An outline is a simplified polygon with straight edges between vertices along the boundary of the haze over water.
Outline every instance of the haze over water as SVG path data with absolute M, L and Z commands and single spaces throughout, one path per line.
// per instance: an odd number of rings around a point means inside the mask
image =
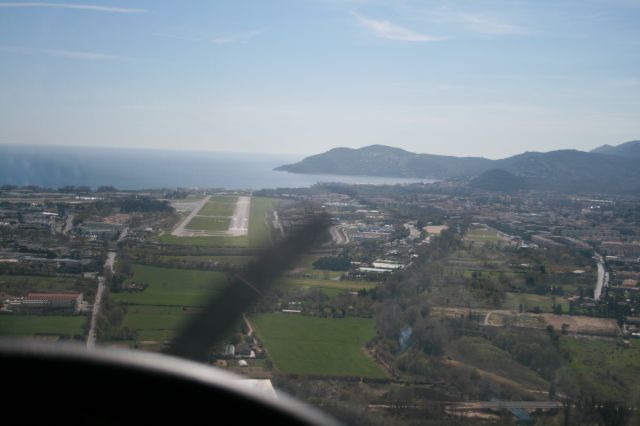
M 44 187 L 57 188 L 68 185 L 97 187 L 109 184 L 119 189 L 136 189 L 192 187 L 240 189 L 264 189 L 292 187 L 307 187 L 320 182 L 338 182 L 354 184 L 390 184 L 432 181 L 427 179 L 299 174 L 272 171 L 274 167 L 301 160 L 299 156 L 260 154 L 238 154 L 209 152 L 73 147 L 0 145 L 0 183 L 16 185 L 36 185 Z

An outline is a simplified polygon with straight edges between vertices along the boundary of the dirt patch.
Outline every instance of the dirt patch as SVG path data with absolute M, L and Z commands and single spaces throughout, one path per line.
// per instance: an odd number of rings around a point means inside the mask
M 547 314 L 540 314 L 546 325 L 551 325 L 558 331 L 562 330 L 564 324 L 567 332 L 572 333 L 589 335 L 606 336 L 614 337 L 620 335 L 620 329 L 615 319 L 595 318 L 591 317 Z
M 130 214 L 118 213 L 113 215 L 105 217 L 103 220 L 104 223 L 115 224 L 123 224 L 127 223 L 130 219 Z

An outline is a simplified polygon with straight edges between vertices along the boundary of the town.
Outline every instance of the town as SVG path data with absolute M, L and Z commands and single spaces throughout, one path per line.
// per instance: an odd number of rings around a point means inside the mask
M 255 305 L 246 311 L 226 339 L 210 349 L 209 363 L 317 405 L 347 422 L 357 424 L 393 424 L 427 417 L 439 421 L 514 424 L 562 424 L 563 419 L 606 424 L 613 418 L 628 421 L 637 409 L 640 372 L 640 207 L 637 197 L 567 195 L 533 190 L 510 193 L 474 189 L 449 181 L 388 186 L 320 184 L 307 188 L 249 191 L 193 188 L 173 190 L 122 191 L 112 187 L 65 187 L 55 190 L 29 186 L 0 186 L 0 334 L 38 339 L 150 351 L 164 351 L 189 317 L 196 314 L 266 247 L 289 235 L 314 212 L 325 212 L 333 220 L 324 241 L 299 259 Z

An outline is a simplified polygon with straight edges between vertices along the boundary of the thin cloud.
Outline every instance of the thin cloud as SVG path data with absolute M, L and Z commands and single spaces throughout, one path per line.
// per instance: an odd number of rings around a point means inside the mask
M 2 51 L 25 55 L 44 55 L 71 59 L 104 61 L 107 60 L 138 60 L 137 58 L 103 53 L 99 52 L 83 51 L 74 51 L 58 49 L 41 49 L 13 46 L 0 45 L 0 51 Z
M 502 35 L 519 34 L 523 34 L 527 32 L 526 28 L 504 22 L 491 17 L 473 14 L 460 14 L 456 18 L 465 25 L 469 30 L 485 34 Z
M 232 44 L 241 43 L 246 43 L 253 38 L 260 34 L 264 33 L 267 30 L 263 29 L 255 30 L 239 34 L 225 36 L 221 36 L 211 39 L 211 43 L 218 45 Z
M 519 35 L 531 33 L 527 28 L 507 22 L 499 17 L 482 14 L 463 12 L 456 12 L 444 9 L 434 10 L 416 12 L 416 16 L 421 16 L 427 21 L 439 24 L 452 25 L 463 29 L 467 31 L 481 34 L 494 35 Z
M 361 15 L 355 12 L 351 12 L 361 25 L 374 33 L 378 37 L 391 40 L 411 42 L 428 42 L 445 40 L 447 38 L 433 36 L 420 33 L 394 24 L 388 21 L 371 19 Z
M 65 3 L 26 2 L 7 2 L 3 3 L 0 3 L 0 8 L 44 8 L 67 9 L 84 10 L 89 11 L 114 13 L 129 14 L 144 13 L 148 11 L 144 9 L 115 7 L 85 4 Z

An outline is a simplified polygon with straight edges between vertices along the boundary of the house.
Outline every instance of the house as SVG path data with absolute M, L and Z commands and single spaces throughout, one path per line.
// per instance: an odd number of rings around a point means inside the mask
M 241 343 L 235 346 L 235 357 L 238 358 L 255 358 L 256 356 L 250 345 L 246 343 Z

